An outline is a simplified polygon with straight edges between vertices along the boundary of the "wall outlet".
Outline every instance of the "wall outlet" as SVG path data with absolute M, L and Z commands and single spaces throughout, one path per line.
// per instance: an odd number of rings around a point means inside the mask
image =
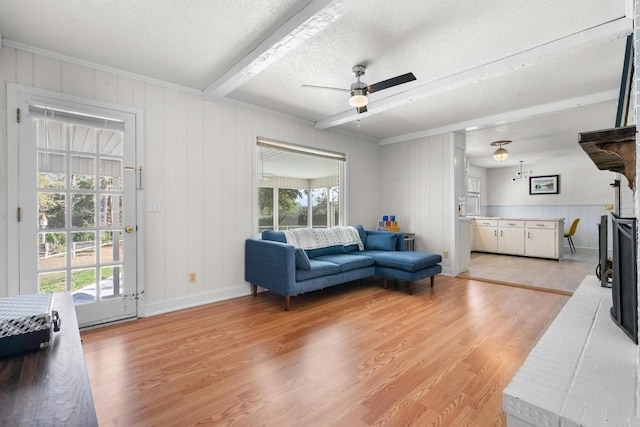
M 443 255 L 444 259 L 448 259 L 449 255 L 449 252 L 448 251 L 444 251 Z
M 195 283 L 196 281 L 196 272 L 190 272 L 189 275 L 189 283 Z

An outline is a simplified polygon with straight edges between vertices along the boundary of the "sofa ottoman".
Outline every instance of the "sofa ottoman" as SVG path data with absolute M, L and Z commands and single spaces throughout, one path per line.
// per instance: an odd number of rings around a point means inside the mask
M 434 276 L 442 272 L 442 266 L 439 264 L 442 260 L 441 255 L 429 253 L 410 251 L 397 251 L 393 252 L 373 251 L 367 254 L 375 259 L 376 271 L 376 275 L 382 276 L 384 280 L 384 287 L 387 288 L 387 278 L 392 278 L 406 281 L 408 284 L 408 293 L 412 295 L 412 288 L 413 282 L 427 277 L 431 277 L 430 284 L 432 288 L 434 284 Z

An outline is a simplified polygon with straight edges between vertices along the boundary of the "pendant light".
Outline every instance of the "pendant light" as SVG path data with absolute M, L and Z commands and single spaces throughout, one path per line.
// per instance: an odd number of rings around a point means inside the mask
M 529 178 L 529 177 L 532 172 L 531 170 L 523 172 L 523 161 L 521 160 L 519 161 L 520 165 L 520 171 L 515 173 L 517 174 L 512 179 L 512 181 L 516 181 L 520 179 L 525 179 Z
M 494 152 L 493 157 L 495 160 L 500 162 L 503 161 L 507 159 L 509 155 L 508 151 L 506 149 L 502 148 L 503 145 L 507 145 L 513 141 L 507 140 L 502 140 L 500 141 L 495 141 L 490 144 L 492 146 L 498 146 L 499 148 Z

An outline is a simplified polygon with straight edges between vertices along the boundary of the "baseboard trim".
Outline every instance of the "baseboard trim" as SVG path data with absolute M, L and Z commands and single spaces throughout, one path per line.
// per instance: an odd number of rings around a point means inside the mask
M 222 301 L 245 296 L 251 295 L 251 286 L 247 283 L 244 283 L 212 291 L 201 292 L 153 302 L 145 303 L 144 308 L 144 317 L 149 317 L 179 310 L 186 309 L 208 304 Z

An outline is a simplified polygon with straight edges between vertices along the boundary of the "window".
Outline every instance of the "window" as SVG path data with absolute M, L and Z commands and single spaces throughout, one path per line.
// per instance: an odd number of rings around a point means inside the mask
M 258 226 L 260 231 L 265 230 L 273 230 L 274 228 L 273 216 L 274 212 L 273 195 L 274 193 L 273 188 L 263 187 L 258 187 L 258 202 L 259 206 L 258 215 Z
M 278 229 L 282 230 L 298 228 L 305 228 L 308 223 L 308 190 L 304 188 L 275 188 L 278 195 Z
M 346 158 L 344 154 L 309 148 L 280 142 L 259 137 L 257 141 L 258 208 L 258 232 L 265 230 L 284 230 L 296 228 L 325 228 L 342 224 L 341 207 L 342 201 L 340 197 L 341 179 Z
M 466 214 L 470 216 L 475 216 L 480 215 L 480 178 L 472 177 L 467 178 L 467 210 Z

